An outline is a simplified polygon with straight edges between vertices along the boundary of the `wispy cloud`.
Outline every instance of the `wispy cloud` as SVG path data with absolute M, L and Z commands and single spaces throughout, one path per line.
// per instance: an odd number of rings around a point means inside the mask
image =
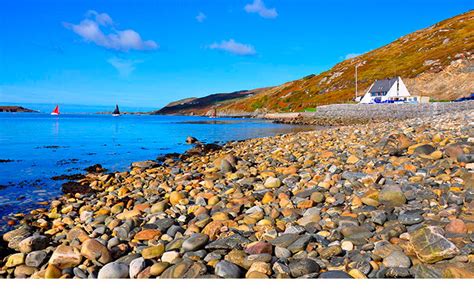
M 118 72 L 120 76 L 125 78 L 129 76 L 135 69 L 135 65 L 142 62 L 143 61 L 136 60 L 132 60 L 122 59 L 117 57 L 113 57 L 107 60 L 107 62 L 113 66 Z
M 264 3 L 263 0 L 254 0 L 253 3 L 245 5 L 244 10 L 248 13 L 258 13 L 261 17 L 266 18 L 276 18 L 278 15 L 276 8 L 267 8 Z
M 99 13 L 93 10 L 91 10 L 86 13 L 86 18 L 82 20 L 79 24 L 64 23 L 65 27 L 71 30 L 83 38 L 84 40 L 106 48 L 120 51 L 139 50 L 153 50 L 158 48 L 158 44 L 152 40 L 143 40 L 138 32 L 131 29 L 119 30 L 116 24 L 108 14 L 104 13 Z
M 351 53 L 347 54 L 344 58 L 346 60 L 347 60 L 358 57 L 359 56 L 363 54 L 361 53 Z
M 198 22 L 202 23 L 207 17 L 203 12 L 199 12 L 197 16 L 195 18 Z
M 209 46 L 210 49 L 219 50 L 225 51 L 235 55 L 248 56 L 257 54 L 253 46 L 248 44 L 239 43 L 234 40 L 235 39 L 231 39 L 227 41 L 226 40 L 222 41 L 219 43 L 214 43 Z

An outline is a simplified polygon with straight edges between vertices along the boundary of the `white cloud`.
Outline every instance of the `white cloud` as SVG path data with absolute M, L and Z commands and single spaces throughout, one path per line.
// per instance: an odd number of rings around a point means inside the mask
M 346 60 L 347 60 L 358 57 L 359 56 L 363 54 L 360 53 L 351 53 L 347 54 L 344 58 Z
M 209 46 L 210 49 L 220 50 L 228 52 L 237 55 L 246 56 L 253 55 L 257 54 L 253 46 L 248 44 L 244 44 L 236 42 L 234 39 L 231 39 L 227 41 L 224 40 L 219 43 L 214 43 Z
M 199 13 L 196 17 L 195 17 L 197 21 L 202 23 L 207 17 L 204 13 L 200 12 Z
M 140 34 L 135 31 L 130 29 L 122 30 L 118 30 L 115 23 L 109 15 L 105 13 L 98 13 L 95 11 L 91 10 L 86 13 L 86 18 L 78 24 L 64 23 L 65 27 L 70 29 L 81 37 L 86 41 L 95 43 L 96 45 L 111 49 L 120 51 L 139 50 L 153 50 L 158 48 L 158 44 L 150 39 L 146 41 L 141 38 Z M 110 32 L 103 32 L 106 30 Z
M 275 8 L 267 8 L 264 3 L 263 0 L 254 0 L 253 3 L 245 5 L 244 10 L 248 13 L 258 13 L 261 17 L 266 18 L 275 18 L 279 15 L 278 14 Z
M 135 66 L 136 64 L 141 63 L 141 61 L 133 60 L 122 59 L 120 58 L 114 57 L 107 60 L 107 62 L 113 66 L 118 72 L 121 77 L 127 77 L 134 71 L 136 67 Z

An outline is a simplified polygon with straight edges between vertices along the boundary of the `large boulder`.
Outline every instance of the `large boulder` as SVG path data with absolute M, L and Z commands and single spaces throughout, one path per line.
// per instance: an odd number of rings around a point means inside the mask
M 444 237 L 444 233 L 442 228 L 435 226 L 428 226 L 409 233 L 410 237 L 410 242 L 411 246 L 419 259 L 426 263 L 434 263 L 446 259 L 452 258 L 458 254 L 459 254 L 459 250 L 452 242 L 448 240 Z

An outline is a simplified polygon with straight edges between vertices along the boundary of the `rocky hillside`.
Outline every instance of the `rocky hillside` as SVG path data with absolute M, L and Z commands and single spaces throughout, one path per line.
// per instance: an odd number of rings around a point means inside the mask
M 217 106 L 219 114 L 227 114 L 247 112 L 286 112 L 299 111 L 327 104 L 352 102 L 355 94 L 355 66 L 358 65 L 359 85 L 359 95 L 362 95 L 375 80 L 397 76 L 401 76 L 412 94 L 432 97 L 435 100 L 451 100 L 468 95 L 474 91 L 474 22 L 474 11 L 470 11 L 400 38 L 387 45 L 352 59 L 346 60 L 336 65 L 331 69 L 318 75 L 312 75 L 274 87 L 222 103 Z M 199 99 L 186 103 L 186 112 L 192 112 L 194 105 Z
M 442 100 L 449 100 L 468 95 L 474 90 L 474 66 L 473 62 L 474 44 L 474 10 L 441 22 L 430 27 L 405 36 L 385 46 L 352 59 L 339 63 L 330 70 L 317 75 L 313 75 L 272 88 L 247 99 L 226 106 L 223 110 L 239 110 L 299 111 L 325 104 L 351 102 L 355 94 L 355 66 L 358 65 L 359 85 L 359 94 L 363 94 L 375 80 L 392 77 L 397 75 L 402 76 L 412 94 L 417 95 L 431 96 L 435 99 Z
M 205 114 L 209 115 L 211 111 L 215 108 L 239 99 L 250 97 L 258 93 L 267 89 L 266 87 L 261 89 L 245 90 L 229 93 L 222 93 L 214 94 L 207 96 L 199 98 L 189 98 L 183 99 L 170 103 L 166 106 L 158 111 L 152 112 L 152 114 L 161 114 L 165 115 L 178 114 L 185 114 L 190 115 L 194 114 L 201 115 Z

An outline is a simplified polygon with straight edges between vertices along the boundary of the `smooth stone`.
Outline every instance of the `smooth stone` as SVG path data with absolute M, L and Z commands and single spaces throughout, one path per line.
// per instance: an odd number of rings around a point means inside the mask
M 28 237 L 23 240 L 19 243 L 19 248 L 20 252 L 27 254 L 28 253 L 33 252 L 31 251 L 41 250 L 47 247 L 49 243 L 49 239 L 45 236 L 39 235 L 35 235 Z
M 98 277 L 98 279 L 115 279 L 128 278 L 129 276 L 129 267 L 128 265 L 124 263 L 113 262 L 107 264 L 99 270 Z
M 98 240 L 94 239 L 87 239 L 82 245 L 81 250 L 81 254 L 86 258 L 92 260 L 96 260 L 102 264 L 106 264 L 110 262 L 112 259 L 111 255 L 107 247 L 100 243 Z
M 302 251 L 306 248 L 309 242 L 313 241 L 313 237 L 310 235 L 306 235 L 308 234 L 299 236 L 299 238 L 289 245 L 287 248 L 290 252 L 295 253 Z
M 390 268 L 409 268 L 411 265 L 411 261 L 409 257 L 407 256 L 401 251 L 396 250 L 383 259 L 383 263 L 385 267 Z
M 82 262 L 82 256 L 80 252 L 77 248 L 71 246 L 59 245 L 55 250 L 49 260 L 49 263 L 54 265 L 60 269 L 72 268 L 78 265 Z
M 293 277 L 297 278 L 308 274 L 317 273 L 320 271 L 320 267 L 316 261 L 306 258 L 305 259 L 295 260 L 290 260 L 289 267 L 292 278 Z
M 150 274 L 153 276 L 159 276 L 168 268 L 170 264 L 166 262 L 159 262 L 154 264 L 153 264 L 150 269 Z
M 220 277 L 225 278 L 240 278 L 242 274 L 242 272 L 240 268 L 236 265 L 228 261 L 224 260 L 219 262 L 218 262 L 215 267 L 215 274 Z
M 395 207 L 404 205 L 406 202 L 406 198 L 401 189 L 398 185 L 385 185 L 379 194 L 379 201 L 383 204 L 390 207 Z
M 457 219 L 453 219 L 446 225 L 445 230 L 447 233 L 458 234 L 466 234 L 468 231 L 467 227 L 463 220 Z
M 182 247 L 184 251 L 193 251 L 198 250 L 202 248 L 206 245 L 209 240 L 209 236 L 205 234 L 199 233 L 195 233 L 183 242 Z
M 279 246 L 276 246 L 275 249 L 275 256 L 278 258 L 287 258 L 291 257 L 292 253 L 287 249 Z
M 18 266 L 24 263 L 25 257 L 26 256 L 22 253 L 16 253 L 14 254 L 9 255 L 5 264 L 5 267 L 9 268 L 13 267 Z
M 25 263 L 27 265 L 33 267 L 39 267 L 45 260 L 47 256 L 47 252 L 42 250 L 40 251 L 34 251 L 30 253 L 26 256 Z
M 150 259 L 157 258 L 163 255 L 164 255 L 165 248 L 163 244 L 159 243 L 161 244 L 159 244 L 155 246 L 150 246 L 146 248 L 144 248 L 141 252 L 142 257 L 145 259 Z
M 259 242 L 254 242 L 247 245 L 245 249 L 245 252 L 249 254 L 260 254 L 264 253 L 268 254 L 272 254 L 272 244 L 268 242 L 262 241 L 257 241 Z
M 323 279 L 346 279 L 353 278 L 352 276 L 345 272 L 344 271 L 332 270 L 333 271 L 329 271 L 321 273 L 318 277 L 318 278 Z
M 410 212 L 412 211 L 408 211 L 404 213 L 399 215 L 398 218 L 399 222 L 405 225 L 412 225 L 420 223 L 424 221 L 424 218 L 416 211 Z
M 269 177 L 265 180 L 264 186 L 267 188 L 277 188 L 281 186 L 281 180 L 279 178 Z
M 329 259 L 335 256 L 340 255 L 343 251 L 341 247 L 337 245 L 333 245 L 323 249 L 319 252 L 320 257 L 324 259 Z
M 61 269 L 60 269 L 54 265 L 50 264 L 49 263 L 45 271 L 44 278 L 47 279 L 57 279 L 61 277 L 62 276 L 62 272 Z
M 136 278 L 139 273 L 146 267 L 145 259 L 142 257 L 138 258 L 133 260 L 132 261 L 129 266 L 129 277 L 132 279 Z
M 173 251 L 169 251 L 162 254 L 164 255 L 161 256 L 161 260 L 164 262 L 172 263 L 178 259 L 180 258 L 180 256 L 179 252 Z
M 343 241 L 341 244 L 341 246 L 342 250 L 347 251 L 352 251 L 354 248 L 354 246 L 352 242 L 350 241 Z

